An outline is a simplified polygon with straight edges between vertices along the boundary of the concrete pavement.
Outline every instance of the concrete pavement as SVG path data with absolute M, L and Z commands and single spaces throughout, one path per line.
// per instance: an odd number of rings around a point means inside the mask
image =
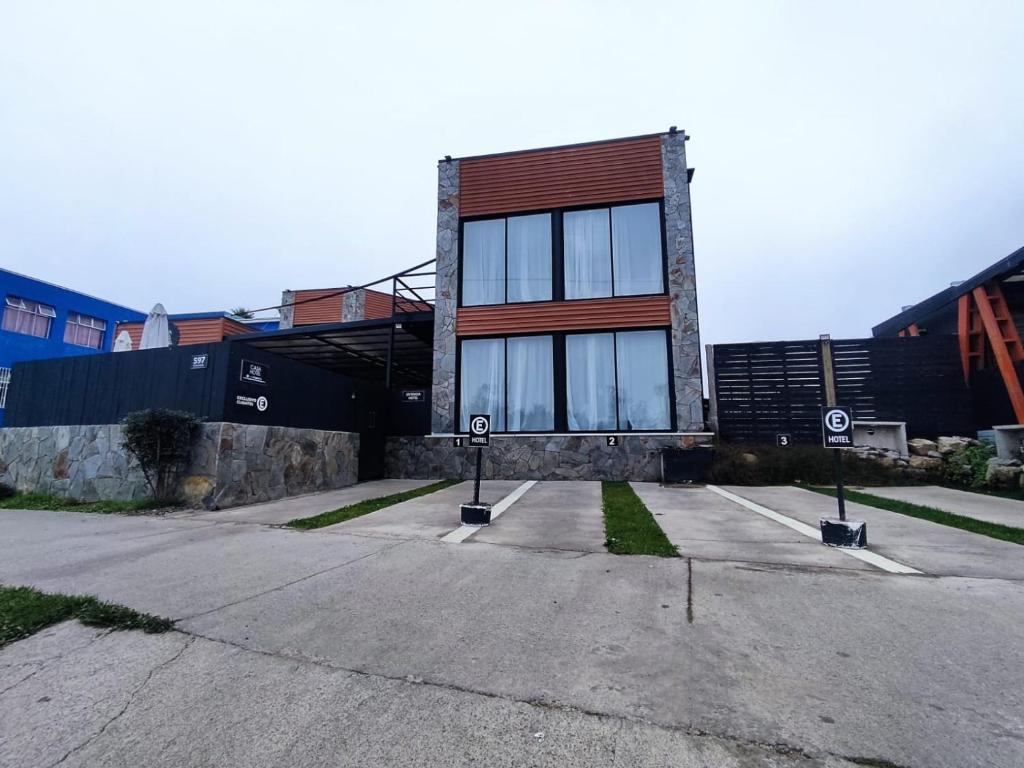
M 938 486 L 916 486 L 914 487 L 880 487 L 856 488 L 863 492 L 882 497 L 934 508 L 959 515 L 1012 527 L 1024 528 L 1024 501 L 983 494 L 957 490 Z
M 339 490 L 308 494 L 257 504 L 199 513 L 187 512 L 180 514 L 196 519 L 220 522 L 242 522 L 268 524 L 284 524 L 295 519 L 313 516 L 370 499 L 399 493 L 428 485 L 435 481 L 425 480 L 387 479 L 365 482 Z
M 847 756 L 921 767 L 1016 766 L 1024 763 L 1024 585 L 1008 579 L 1021 550 L 990 552 L 992 572 L 1002 562 L 1004 577 L 981 578 L 898 576 L 829 564 L 758 561 L 760 550 L 721 543 L 723 560 L 632 557 L 475 541 L 452 546 L 408 528 L 402 536 L 342 527 L 310 532 L 193 520 L 0 511 L 0 581 L 66 592 L 90 592 L 135 608 L 178 618 L 181 632 L 158 636 L 118 633 L 93 637 L 73 623 L 0 650 L 0 765 L 51 765 L 70 752 L 62 765 L 654 765 L 759 766 L 848 765 Z M 535 501 L 519 510 L 531 516 L 550 508 Z M 540 483 L 502 516 L 510 521 Z M 413 505 L 426 517 L 452 513 Z M 710 526 L 711 508 L 696 516 Z M 465 494 L 449 488 L 453 503 Z
M 772 522 L 702 487 L 664 487 L 654 483 L 630 483 L 636 493 L 651 512 L 671 542 L 677 546 L 681 555 L 713 560 L 727 560 L 786 565 L 800 565 L 871 570 L 871 566 L 842 554 L 781 525 Z
M 918 569 L 926 574 L 1024 580 L 1024 549 L 1019 545 L 869 506 L 847 502 L 846 508 L 848 517 L 867 520 L 869 549 L 891 559 Z M 837 516 L 837 505 L 835 498 L 791 486 L 757 487 L 727 486 L 726 490 L 817 528 L 821 516 Z
M 534 548 L 597 552 L 605 552 L 605 540 L 600 483 L 575 481 L 548 481 L 538 483 L 502 515 L 494 525 L 480 529 L 470 540 L 485 543 L 504 544 Z

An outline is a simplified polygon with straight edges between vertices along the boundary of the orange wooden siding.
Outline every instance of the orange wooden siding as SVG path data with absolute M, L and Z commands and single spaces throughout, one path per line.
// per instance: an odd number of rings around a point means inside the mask
M 593 329 L 663 327 L 671 324 L 669 296 L 648 296 L 577 300 L 565 302 L 546 302 L 478 307 L 462 307 L 457 310 L 456 336 L 510 335 L 552 331 L 587 330 Z
M 179 332 L 178 346 L 218 342 L 229 336 L 254 332 L 251 328 L 240 322 L 224 317 L 171 320 Z M 127 331 L 132 341 L 132 349 L 139 349 L 142 335 L 143 323 L 119 323 L 116 330 L 118 334 L 123 330 Z
M 344 289 L 338 288 L 329 289 L 301 290 L 295 291 L 293 301 L 298 302 L 308 301 L 308 303 L 296 303 L 294 307 L 293 326 L 322 324 L 323 323 L 340 322 L 342 318 L 342 309 L 343 295 L 328 295 Z
M 535 151 L 487 158 L 469 159 L 460 162 L 460 217 L 590 204 L 610 203 L 664 197 L 660 136 L 654 136 L 585 146 Z

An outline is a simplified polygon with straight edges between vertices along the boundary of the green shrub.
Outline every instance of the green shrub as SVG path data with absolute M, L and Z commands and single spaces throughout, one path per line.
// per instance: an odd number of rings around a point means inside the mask
M 187 465 L 190 456 L 192 444 L 198 432 L 200 420 L 190 413 L 165 409 L 149 409 L 128 414 L 122 421 L 125 448 L 138 460 L 155 499 L 160 502 L 173 502 L 172 491 L 178 475 Z
M 986 484 L 987 462 L 996 455 L 995 447 L 986 443 L 970 444 L 961 450 L 947 456 L 943 464 L 942 475 L 943 481 L 949 484 L 970 488 L 984 488 Z
M 712 482 L 719 484 L 742 485 L 782 485 L 796 483 L 827 485 L 835 482 L 835 467 L 832 449 L 810 444 L 794 444 L 786 448 L 762 444 L 732 444 L 720 443 L 716 447 L 711 473 Z M 860 459 L 846 451 L 842 451 L 844 482 L 865 485 L 907 484 L 912 483 L 897 469 L 885 467 L 875 461 Z

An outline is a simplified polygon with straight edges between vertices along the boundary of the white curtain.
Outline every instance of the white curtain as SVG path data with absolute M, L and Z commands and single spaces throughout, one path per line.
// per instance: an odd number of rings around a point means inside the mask
M 612 235 L 614 262 L 615 294 L 619 296 L 661 293 L 663 289 L 663 267 L 660 216 L 660 210 L 657 203 L 612 207 Z
M 4 309 L 2 325 L 3 330 L 44 338 L 49 336 L 51 317 L 37 313 L 35 303 L 25 302 L 27 309 L 11 306 L 9 301 Z
M 503 339 L 463 340 L 461 348 L 460 422 L 462 431 L 468 431 L 471 414 L 490 414 L 492 431 L 505 431 L 504 407 L 505 397 L 505 343 Z
M 554 398 L 552 336 L 536 336 L 511 338 L 507 339 L 508 393 L 508 431 L 549 431 L 554 429 Z
M 500 304 L 505 302 L 505 219 L 465 222 L 463 233 L 463 304 L 467 306 L 479 305 Z
M 615 366 L 613 333 L 598 334 L 571 334 L 566 336 L 568 428 L 574 431 L 616 429 L 615 392 Z
M 612 296 L 609 222 L 609 212 L 607 208 L 593 210 L 566 212 L 563 217 L 564 260 L 565 270 L 565 299 L 604 297 Z
M 617 334 L 616 344 L 618 379 L 619 425 L 622 430 L 657 430 L 670 428 L 670 414 L 666 336 L 664 331 L 621 332 Z
M 508 243 L 507 264 L 508 282 L 507 301 L 512 302 L 544 301 L 552 299 L 551 266 L 551 214 L 537 214 L 526 216 L 510 217 L 507 222 L 507 235 Z

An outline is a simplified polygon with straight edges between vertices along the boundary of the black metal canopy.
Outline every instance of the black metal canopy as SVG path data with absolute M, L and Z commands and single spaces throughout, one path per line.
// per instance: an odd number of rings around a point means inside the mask
M 429 386 L 432 378 L 434 315 L 429 311 L 397 314 L 390 318 L 314 325 L 260 333 L 234 336 L 230 339 L 294 360 L 356 378 L 382 382 L 389 386 Z

